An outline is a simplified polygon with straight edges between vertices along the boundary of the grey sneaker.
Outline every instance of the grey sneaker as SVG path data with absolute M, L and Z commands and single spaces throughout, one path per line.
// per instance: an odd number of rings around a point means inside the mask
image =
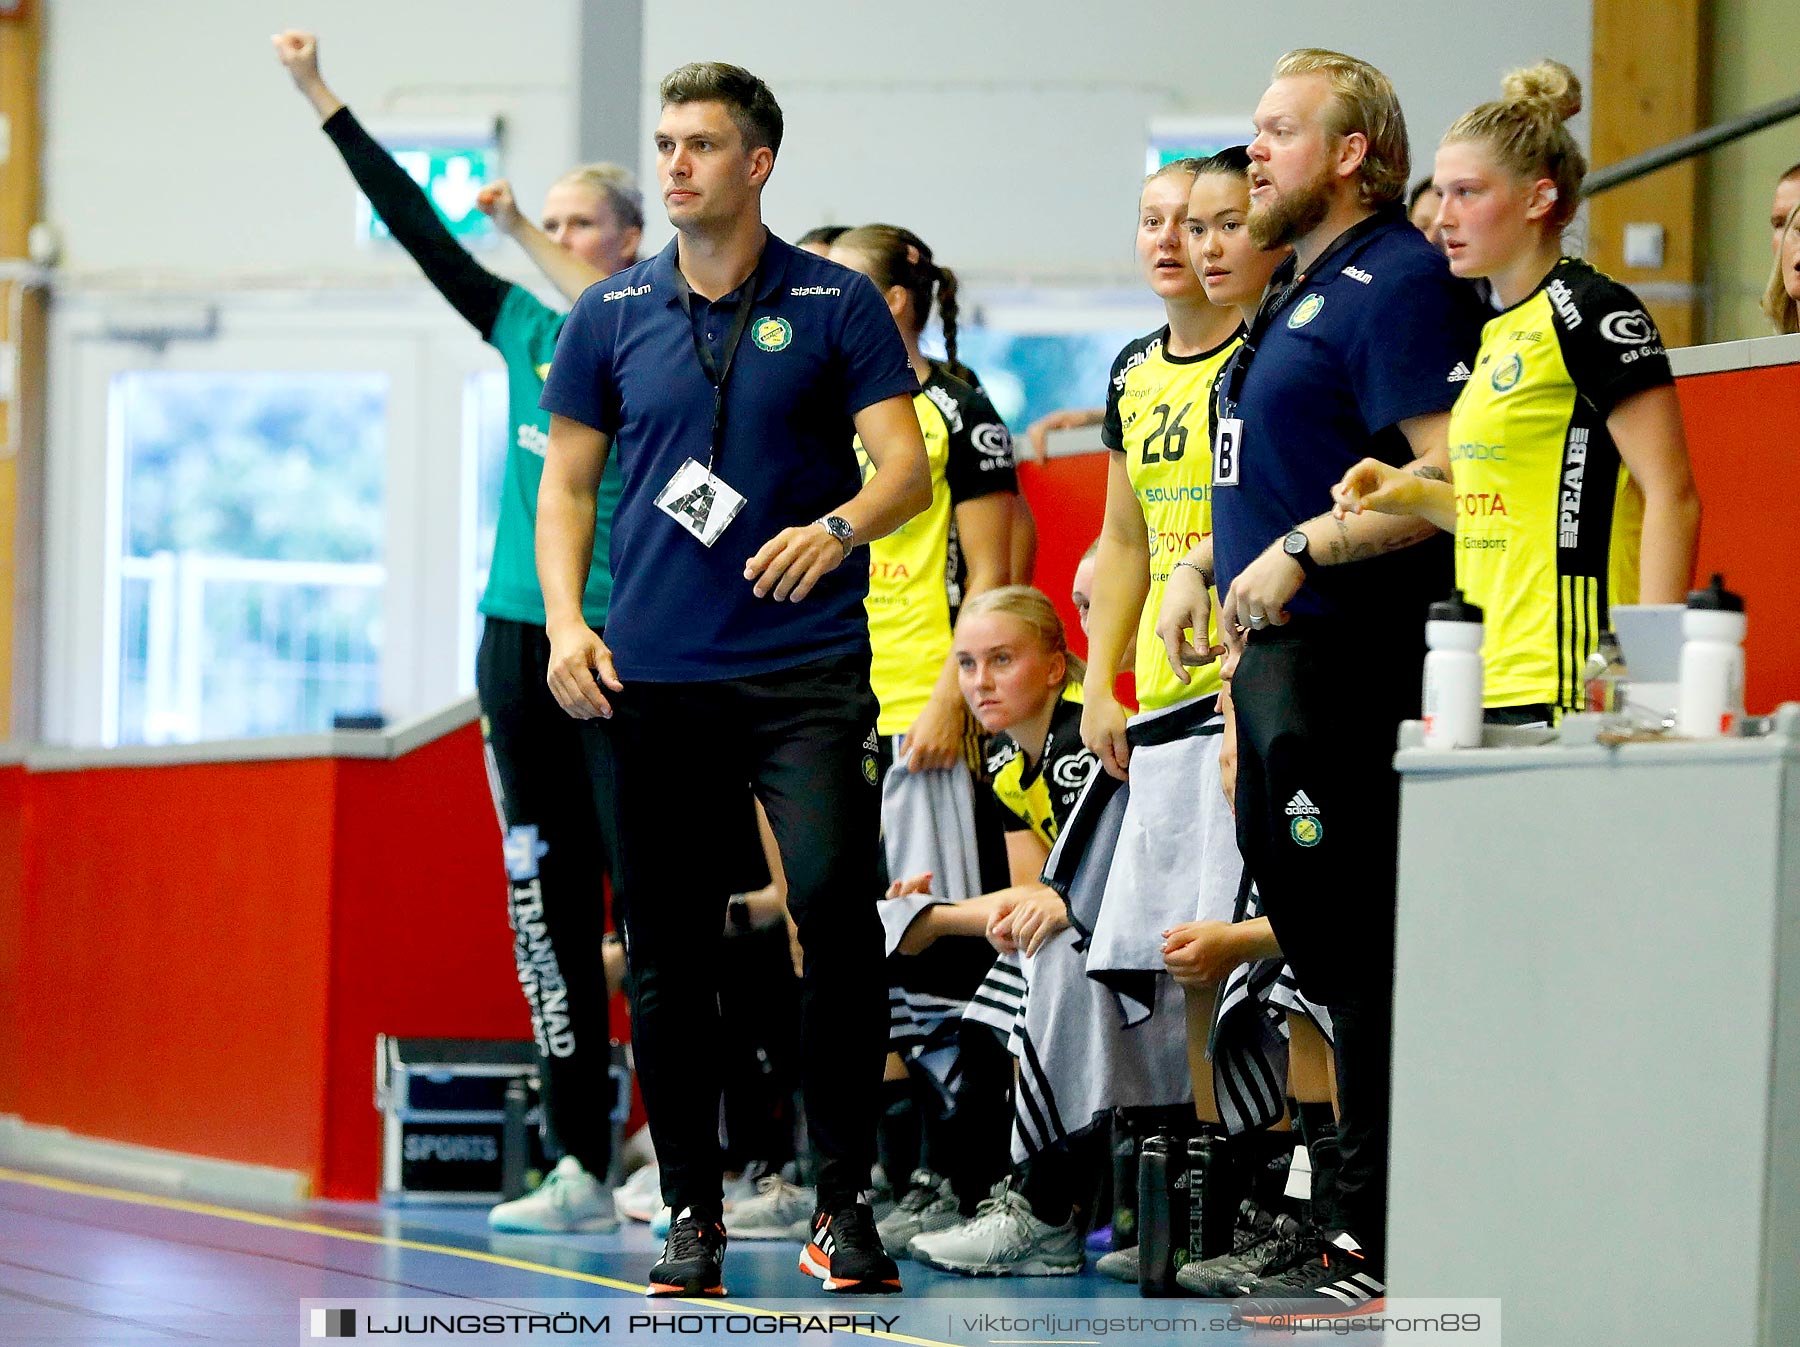
M 1268 1213 L 1245 1200 L 1234 1235 L 1233 1252 L 1209 1260 L 1188 1263 L 1176 1271 L 1177 1284 L 1194 1295 L 1214 1297 L 1242 1296 L 1252 1283 L 1292 1264 L 1301 1252 L 1311 1252 L 1318 1242 L 1302 1223 L 1286 1215 Z
M 1096 1263 L 1096 1270 L 1106 1276 L 1121 1282 L 1136 1285 L 1139 1281 L 1139 1247 L 1134 1245 L 1129 1248 L 1111 1251 L 1101 1256 Z
M 913 1171 L 908 1190 L 891 1213 L 877 1222 L 877 1231 L 884 1249 L 891 1258 L 907 1258 L 907 1247 L 913 1237 L 946 1229 L 962 1222 L 960 1207 L 949 1181 L 926 1169 Z
M 1079 1274 L 1085 1262 L 1082 1232 L 1072 1219 L 1058 1227 L 1036 1219 L 1027 1200 L 1003 1182 L 980 1204 L 974 1217 L 941 1231 L 915 1236 L 907 1250 L 914 1260 L 936 1268 L 972 1276 L 1054 1276 Z
M 777 1173 L 758 1180 L 756 1195 L 739 1202 L 723 1217 L 727 1234 L 731 1240 L 808 1240 L 811 1232 L 811 1220 L 816 1203 L 815 1191 L 788 1183 Z
M 613 1190 L 612 1197 L 615 1211 L 620 1218 L 643 1222 L 652 1221 L 662 1204 L 658 1166 L 653 1162 L 636 1170 L 618 1187 Z
M 489 1211 L 488 1224 L 495 1231 L 513 1233 L 611 1233 L 620 1227 L 609 1192 L 571 1156 L 564 1156 L 534 1191 L 515 1200 L 497 1205 Z

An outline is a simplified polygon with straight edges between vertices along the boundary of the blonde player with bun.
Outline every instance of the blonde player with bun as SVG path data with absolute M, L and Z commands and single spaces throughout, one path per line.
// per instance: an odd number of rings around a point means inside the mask
M 1581 84 L 1567 66 L 1548 60 L 1505 77 L 1502 98 L 1471 109 L 1446 132 L 1436 156 L 1434 182 L 1443 197 L 1437 221 L 1452 270 L 1459 278 L 1488 278 L 1504 311 L 1485 325 L 1478 358 L 1450 416 L 1450 481 L 1432 481 L 1366 459 L 1351 469 L 1333 492 L 1339 518 L 1364 511 L 1425 518 L 1456 535 L 1456 583 L 1485 614 L 1485 692 L 1490 719 L 1513 723 L 1547 720 L 1582 705 L 1582 668 L 1616 604 L 1681 602 L 1689 586 L 1701 519 L 1672 374 L 1659 332 L 1633 292 L 1562 251 L 1562 236 L 1578 205 L 1587 162 L 1565 124 L 1581 107 Z

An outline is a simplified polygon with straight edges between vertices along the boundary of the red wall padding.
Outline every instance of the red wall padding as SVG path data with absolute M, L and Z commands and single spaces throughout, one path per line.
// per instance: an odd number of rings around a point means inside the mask
M 1038 546 L 1034 584 L 1053 600 L 1068 632 L 1072 648 L 1085 655 L 1086 645 L 1069 592 L 1081 555 L 1098 536 L 1103 521 L 1109 456 L 1104 451 L 1049 459 L 1044 465 L 1028 459 L 1018 463 L 1019 484 L 1037 522 Z
M 27 774 L 22 764 L 0 765 L 0 1115 L 20 1113 L 23 1077 L 16 1039 L 23 972 L 23 930 L 25 883 L 24 802 Z
M 81 1135 L 299 1171 L 327 1198 L 373 1198 L 378 1188 L 379 1117 L 372 1105 L 375 1034 L 524 1039 L 530 1028 L 513 969 L 498 832 L 476 727 L 471 724 L 394 761 L 326 759 L 0 774 L 0 843 L 12 826 L 22 834 L 23 882 L 0 892 L 0 929 L 17 924 L 3 968 L 13 1001 L 0 1003 L 0 1073 L 12 1095 L 0 1107 Z
M 1696 577 L 1702 581 L 1716 571 L 1724 573 L 1729 587 L 1745 597 L 1748 617 L 1746 703 L 1751 713 L 1766 713 L 1782 702 L 1800 700 L 1800 623 L 1794 619 L 1800 596 L 1794 580 L 1796 544 L 1800 537 L 1793 515 L 1800 498 L 1800 365 L 1788 365 L 1681 378 L 1677 385 L 1704 512 Z
M 26 865 L 18 1010 L 19 1111 L 24 1119 L 111 1140 L 315 1173 L 321 1153 L 333 762 L 318 760 L 31 773 L 23 801 Z

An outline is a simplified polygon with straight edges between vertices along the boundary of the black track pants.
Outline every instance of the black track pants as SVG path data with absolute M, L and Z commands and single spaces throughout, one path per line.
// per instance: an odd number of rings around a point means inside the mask
M 503 825 L 515 959 L 543 1064 L 547 1147 L 574 1155 L 591 1174 L 603 1179 L 609 1167 L 611 1144 L 608 997 L 602 960 L 608 810 L 595 785 L 606 778 L 602 737 L 561 710 L 547 687 L 548 639 L 540 627 L 489 617 L 477 655 L 477 684 L 490 772 Z
M 716 1214 L 720 1206 L 721 986 L 727 880 L 715 806 L 741 807 L 741 783 L 748 780 L 767 812 L 786 870 L 789 904 L 805 954 L 797 1028 L 801 1083 L 810 1142 L 819 1159 L 820 1205 L 831 1207 L 860 1194 L 869 1184 L 889 1023 L 879 900 L 879 809 L 874 732 L 876 712 L 866 652 L 748 678 L 684 684 L 631 683 L 611 697 L 616 714 L 606 723 L 620 824 L 619 879 L 628 955 L 637 1070 L 661 1170 L 663 1198 L 674 1209 Z
M 1289 625 L 1252 634 L 1231 686 L 1238 730 L 1237 828 L 1240 846 L 1274 931 L 1305 995 L 1329 1007 L 1333 1016 L 1340 1091 L 1342 1164 L 1338 1198 L 1344 1222 L 1379 1267 L 1385 1251 L 1385 1237 L 1394 927 L 1398 861 L 1399 779 L 1392 766 L 1399 721 L 1418 715 L 1423 632 L 1355 630 L 1316 619 L 1295 618 Z

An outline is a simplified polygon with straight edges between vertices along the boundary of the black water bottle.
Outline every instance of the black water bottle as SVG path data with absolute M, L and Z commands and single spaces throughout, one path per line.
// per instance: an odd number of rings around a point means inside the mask
M 1189 1214 L 1187 1233 L 1187 1257 L 1189 1261 L 1204 1261 L 1230 1252 L 1236 1223 L 1238 1205 L 1243 1197 L 1225 1141 L 1211 1134 L 1203 1133 L 1189 1139 L 1186 1146 Z
M 1188 1221 L 1183 1236 L 1185 1256 L 1180 1261 L 1198 1261 L 1214 1255 L 1208 1251 L 1206 1224 L 1210 1214 L 1207 1201 L 1207 1177 L 1213 1162 L 1212 1137 L 1203 1133 L 1187 1139 L 1186 1158 L 1188 1182 Z
M 1121 1110 L 1114 1113 L 1112 1137 L 1112 1250 L 1134 1248 L 1138 1242 L 1138 1140 L 1134 1130 L 1126 1120 Z
M 1143 1141 L 1139 1170 L 1139 1287 L 1141 1296 L 1168 1296 L 1182 1294 L 1174 1274 L 1185 1259 L 1189 1216 L 1187 1167 L 1179 1139 L 1160 1133 Z

